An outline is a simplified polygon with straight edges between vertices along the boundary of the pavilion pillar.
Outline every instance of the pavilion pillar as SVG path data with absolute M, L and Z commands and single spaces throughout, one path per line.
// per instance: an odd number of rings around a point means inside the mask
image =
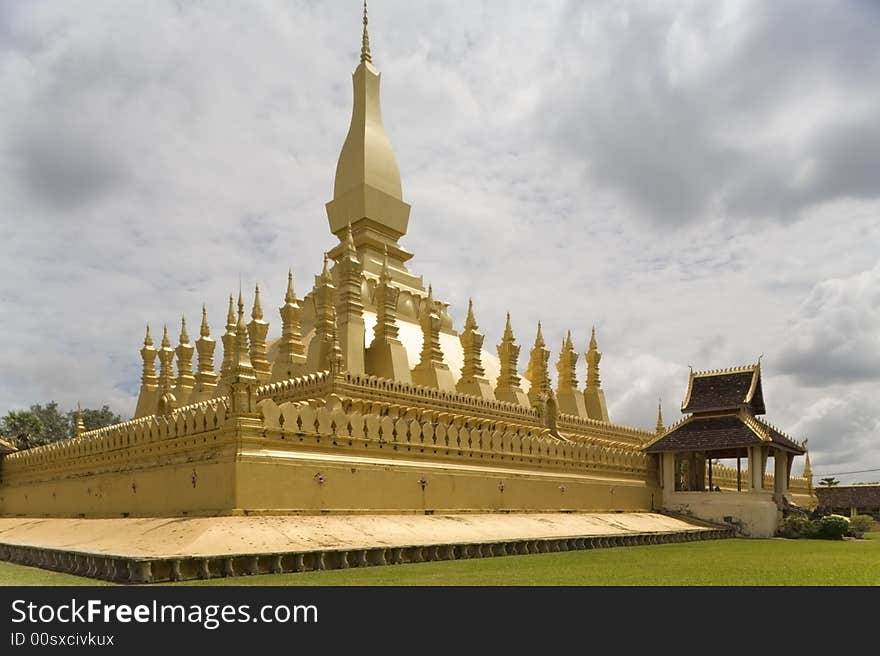
M 786 453 L 780 449 L 774 449 L 774 492 L 777 494 L 785 494 L 788 490 L 788 471 L 788 458 Z
M 762 452 L 762 448 L 758 446 L 749 447 L 749 491 L 763 490 L 763 476 L 765 464 Z
M 674 452 L 663 452 L 661 455 L 661 485 L 663 489 L 663 494 L 664 502 L 670 495 L 675 492 L 675 482 L 676 478 L 675 471 L 675 462 L 676 458 Z

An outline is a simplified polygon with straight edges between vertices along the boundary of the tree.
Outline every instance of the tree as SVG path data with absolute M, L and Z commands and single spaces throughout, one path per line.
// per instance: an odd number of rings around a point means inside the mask
M 12 439 L 18 449 L 27 449 L 60 441 L 76 435 L 77 410 L 64 412 L 60 411 L 56 402 L 52 401 L 44 405 L 38 404 L 31 405 L 29 410 L 10 411 L 0 421 L 0 434 Z M 109 406 L 104 405 L 100 410 L 84 408 L 81 412 L 86 431 L 121 422 L 121 417 L 110 410 Z
M 30 412 L 35 416 L 42 426 L 41 437 L 41 444 L 47 444 L 59 441 L 71 436 L 70 423 L 67 415 L 60 411 L 57 402 L 51 401 L 45 405 L 35 404 L 30 406 Z
M 828 487 L 832 487 L 838 485 L 840 481 L 839 481 L 833 477 L 822 478 L 819 482 L 820 486 Z
M 21 450 L 41 445 L 42 426 L 38 418 L 31 411 L 9 411 L 5 417 L 0 421 L 0 430 L 6 437 L 10 438 L 15 446 Z

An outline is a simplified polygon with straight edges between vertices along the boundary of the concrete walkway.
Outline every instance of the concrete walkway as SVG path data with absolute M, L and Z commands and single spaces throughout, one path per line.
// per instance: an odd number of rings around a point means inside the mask
M 464 559 L 653 544 L 733 537 L 733 529 L 698 525 L 654 513 L 575 514 L 545 513 L 527 514 L 272 516 L 245 517 L 88 519 L 0 518 L 0 559 L 122 583 L 154 583 L 233 576 Z
M 656 513 L 620 513 L 598 514 L 567 513 L 541 514 L 495 514 L 417 515 L 252 516 L 246 517 L 138 518 L 86 519 L 50 518 L 0 518 L 0 543 L 97 554 L 144 558 L 159 557 L 218 556 L 246 553 L 250 554 L 447 544 L 461 544 L 550 538 L 623 535 L 627 534 L 707 530 L 701 526 Z

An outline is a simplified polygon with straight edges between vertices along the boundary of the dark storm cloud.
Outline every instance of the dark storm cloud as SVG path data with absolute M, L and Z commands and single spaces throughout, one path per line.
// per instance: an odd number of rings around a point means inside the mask
M 556 148 L 583 161 L 590 177 L 619 190 L 644 215 L 663 222 L 682 223 L 713 212 L 754 217 L 795 218 L 807 207 L 841 198 L 880 199 L 880 185 L 876 184 L 880 150 L 880 129 L 875 118 L 880 112 L 880 95 L 872 83 L 880 73 L 880 51 L 875 45 L 880 26 L 877 4 L 776 2 L 739 6 L 735 20 L 724 20 L 723 11 L 710 4 L 676 5 L 676 13 L 645 12 L 638 16 L 630 5 L 588 6 L 573 2 L 561 27 L 560 53 L 579 66 L 562 64 L 558 86 L 543 105 Z

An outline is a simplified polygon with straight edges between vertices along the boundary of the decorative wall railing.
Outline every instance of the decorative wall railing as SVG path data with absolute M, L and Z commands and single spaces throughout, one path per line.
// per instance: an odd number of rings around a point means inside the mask
M 573 468 L 605 470 L 643 478 L 648 474 L 649 460 L 640 450 L 607 447 L 582 441 L 568 442 L 552 436 L 549 429 L 499 421 L 474 419 L 450 413 L 424 412 L 417 416 L 409 416 L 404 410 L 398 417 L 391 414 L 361 413 L 354 403 L 346 412 L 341 399 L 336 399 L 319 408 L 307 403 L 276 403 L 270 399 L 265 399 L 258 404 L 267 436 L 287 437 L 301 435 L 332 436 L 337 444 L 380 445 L 399 450 L 407 450 L 416 455 L 428 450 L 430 455 L 457 458 L 507 459 L 511 462 L 528 462 L 529 466 L 569 469 Z

